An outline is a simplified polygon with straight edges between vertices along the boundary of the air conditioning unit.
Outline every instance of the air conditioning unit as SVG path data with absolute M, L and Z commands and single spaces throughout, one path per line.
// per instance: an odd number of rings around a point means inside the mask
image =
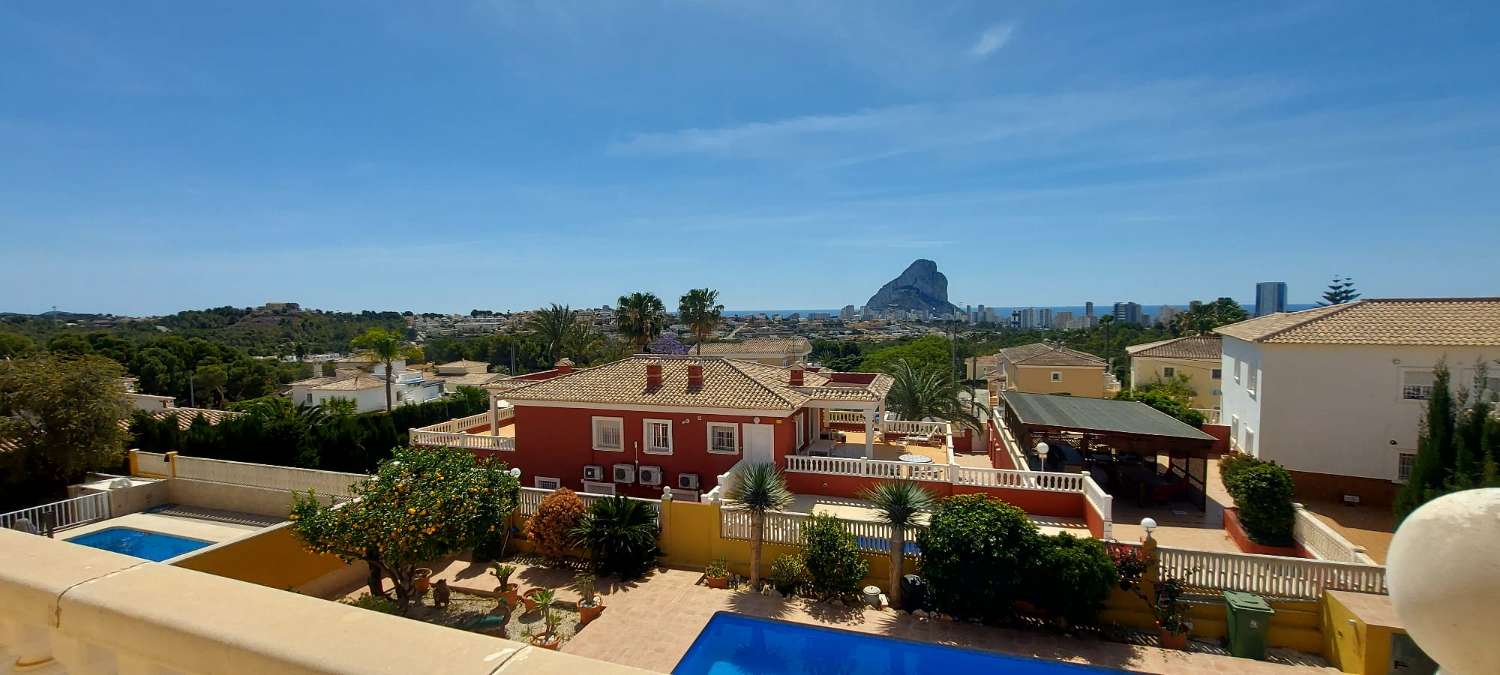
M 700 485 L 699 474 L 695 473 L 680 473 L 678 476 L 678 488 L 686 490 L 698 490 Z
M 604 478 L 604 467 L 601 465 L 586 465 L 584 468 L 584 479 L 592 481 L 602 481 Z
M 627 464 L 617 464 L 613 466 L 613 481 L 617 483 L 631 483 L 635 482 L 635 469 L 633 465 Z
M 661 485 L 662 481 L 662 469 L 658 466 L 641 466 L 639 472 L 639 482 L 643 485 L 650 485 L 652 486 Z

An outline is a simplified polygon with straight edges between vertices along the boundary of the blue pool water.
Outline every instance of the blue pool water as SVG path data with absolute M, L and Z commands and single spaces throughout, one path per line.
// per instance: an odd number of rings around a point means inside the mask
M 66 539 L 74 543 L 159 562 L 210 545 L 211 542 L 122 527 L 113 527 Z
M 788 675 L 811 674 L 860 675 L 952 675 L 996 672 L 1027 675 L 1049 675 L 1120 672 L 1113 670 L 896 639 L 720 612 L 713 617 L 675 668 L 674 675 Z

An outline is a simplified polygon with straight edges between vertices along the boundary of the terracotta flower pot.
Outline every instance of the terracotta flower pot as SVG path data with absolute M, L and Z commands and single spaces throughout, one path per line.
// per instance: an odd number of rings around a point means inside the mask
M 417 594 L 424 594 L 430 589 L 431 583 L 432 570 L 428 568 L 416 568 L 414 578 L 414 589 Z
M 513 608 L 518 606 L 521 602 L 519 592 L 519 588 L 518 584 L 511 583 L 501 587 L 497 586 L 494 591 L 494 596 L 505 601 Z
M 541 589 L 530 589 L 521 599 L 525 606 L 525 613 L 535 612 L 540 605 L 535 596 L 543 590 Z
M 560 650 L 561 637 L 555 635 L 550 637 L 539 635 L 531 638 L 531 643 L 535 646 L 554 651 Z
M 580 625 L 586 625 L 599 617 L 604 610 L 604 606 L 600 597 L 596 595 L 593 599 L 594 605 L 588 606 L 581 603 L 578 605 L 578 609 L 580 617 Z
M 705 576 L 705 583 L 708 587 L 718 589 L 727 589 L 729 585 L 729 577 L 709 577 Z
M 1170 631 L 1165 628 L 1159 628 L 1159 640 L 1162 648 L 1178 650 L 1186 650 L 1189 636 L 1189 633 L 1185 631 L 1180 633 Z

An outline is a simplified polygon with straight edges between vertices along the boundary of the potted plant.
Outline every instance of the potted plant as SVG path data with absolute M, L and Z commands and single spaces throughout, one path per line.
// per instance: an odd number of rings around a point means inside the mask
M 706 568 L 704 576 L 706 585 L 711 588 L 722 589 L 727 589 L 729 585 L 729 572 L 727 560 L 723 558 L 719 558 L 710 562 Z
M 420 567 L 415 570 L 413 578 L 413 588 L 415 592 L 419 596 L 426 593 L 430 589 L 433 570 L 429 568 Z
M 1152 611 L 1159 628 L 1159 637 L 1162 648 L 1185 650 L 1192 624 L 1186 617 L 1185 609 L 1180 600 L 1186 586 L 1181 579 L 1167 579 L 1157 583 L 1157 601 Z
M 491 565 L 489 572 L 497 578 L 499 584 L 495 591 L 497 596 L 506 600 L 511 607 L 520 604 L 519 585 L 510 582 L 510 578 L 516 570 L 514 565 L 496 563 Z
M 562 615 L 551 608 L 555 598 L 555 592 L 548 590 L 538 596 L 544 620 L 545 631 L 539 635 L 531 635 L 531 643 L 536 646 L 555 651 L 559 649 L 561 642 L 561 636 L 557 631 L 562 619 Z
M 526 608 L 525 612 L 529 614 L 541 607 L 549 607 L 555 598 L 555 591 L 548 589 L 534 588 L 528 590 L 524 595 L 522 599 Z
M 593 574 L 584 573 L 578 575 L 575 579 L 575 585 L 580 594 L 580 599 L 578 606 L 580 617 L 579 625 L 586 625 L 601 615 L 604 608 L 601 597 L 596 594 L 596 578 Z

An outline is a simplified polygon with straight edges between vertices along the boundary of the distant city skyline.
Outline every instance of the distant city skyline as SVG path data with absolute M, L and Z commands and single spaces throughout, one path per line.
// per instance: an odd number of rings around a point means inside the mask
M 1493 295 L 1500 291 L 1493 255 L 1500 247 L 1500 151 L 1500 55 L 1489 27 L 1500 23 L 1500 4 L 1458 1 L 1419 11 L 1404 3 L 1263 2 L 1238 5 L 1014 2 L 878 0 L 806 3 L 594 3 L 562 0 L 533 3 L 215 4 L 5 3 L 0 16 L 0 311 L 147 314 L 283 298 L 326 309 L 527 309 L 553 302 L 597 307 L 633 290 L 653 291 L 672 305 L 687 288 L 713 286 L 731 308 L 859 304 L 918 257 L 937 260 L 957 304 L 1058 305 L 1227 297 L 1249 301 L 1256 281 L 1287 280 L 1292 302 L 1311 302 L 1334 274 L 1352 277 L 1365 297 Z

